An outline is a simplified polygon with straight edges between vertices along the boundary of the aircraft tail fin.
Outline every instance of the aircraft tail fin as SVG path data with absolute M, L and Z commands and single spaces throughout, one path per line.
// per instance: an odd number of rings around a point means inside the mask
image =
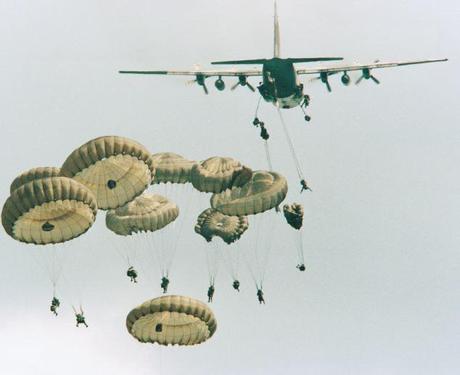
M 277 4 L 276 0 L 274 2 L 274 58 L 280 58 L 280 33 L 278 17 L 277 8 Z M 245 65 L 264 64 L 268 59 L 247 59 L 245 60 L 239 60 L 219 61 L 210 63 L 216 65 L 222 64 L 233 65 Z M 285 59 L 292 63 L 313 62 L 326 61 L 343 60 L 343 57 L 313 57 L 309 58 L 291 58 Z
M 280 57 L 280 34 L 278 17 L 277 10 L 277 4 L 275 0 L 274 5 L 274 57 Z

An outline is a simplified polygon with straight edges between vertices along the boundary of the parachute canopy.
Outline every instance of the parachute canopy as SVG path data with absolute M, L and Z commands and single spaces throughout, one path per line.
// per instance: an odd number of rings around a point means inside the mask
M 96 198 L 88 188 L 74 180 L 64 177 L 49 177 L 28 182 L 14 190 L 3 206 L 2 215 L 2 224 L 7 233 L 16 240 L 28 243 L 42 244 L 57 243 L 63 242 L 79 236 L 88 230 L 94 222 L 97 211 Z
M 215 209 L 227 215 L 236 216 L 240 216 L 257 214 L 271 209 L 279 205 L 284 199 L 287 193 L 288 187 L 286 179 L 281 175 L 275 172 L 261 171 L 257 171 L 252 174 L 250 181 L 241 187 L 235 187 L 218 194 L 214 194 L 211 198 L 211 206 Z
M 95 194 L 99 209 L 107 209 L 120 207 L 142 193 L 150 184 L 154 177 L 155 171 L 150 153 L 144 146 L 130 139 L 114 136 L 104 136 L 92 140 L 73 151 L 61 167 L 61 175 L 72 178 L 88 187 Z
M 239 161 L 226 157 L 219 157 L 215 156 L 205 160 L 200 163 L 193 166 L 191 173 L 191 182 L 196 189 L 202 192 L 207 192 L 218 193 L 234 186 L 242 186 L 250 180 L 252 173 L 251 169 L 242 165 Z
M 161 229 L 176 219 L 179 213 L 179 209 L 177 205 L 160 195 L 147 193 L 143 193 L 132 201 L 114 210 L 109 210 L 106 215 L 106 226 L 115 233 L 124 236 L 139 232 L 152 232 Z
M 54 167 L 38 167 L 29 170 L 23 173 L 14 179 L 10 186 L 10 193 L 11 193 L 18 188 L 28 182 L 39 179 L 43 178 L 52 177 L 56 177 L 60 176 L 60 168 Z
M 302 227 L 303 223 L 303 218 L 304 212 L 303 207 L 301 204 L 295 203 L 289 204 L 291 205 L 285 204 L 283 207 L 283 212 L 287 222 L 290 225 L 295 229 L 299 230 Z
M 209 207 L 199 215 L 195 227 L 195 232 L 201 235 L 209 242 L 211 241 L 214 236 L 218 236 L 229 245 L 239 239 L 244 232 L 248 229 L 248 220 L 246 216 L 229 216 Z
M 216 330 L 217 326 L 216 320 L 212 311 L 207 305 L 200 301 L 184 296 L 173 295 L 169 296 L 164 296 L 147 301 L 132 310 L 128 315 L 126 321 L 126 325 L 129 333 L 140 342 L 144 342 L 157 343 L 161 345 L 193 345 L 202 343 L 211 337 Z
M 191 178 L 191 171 L 195 162 L 186 159 L 180 155 L 169 152 L 164 152 L 151 155 L 156 171 L 155 178 L 152 183 L 179 183 L 181 184 L 190 182 Z

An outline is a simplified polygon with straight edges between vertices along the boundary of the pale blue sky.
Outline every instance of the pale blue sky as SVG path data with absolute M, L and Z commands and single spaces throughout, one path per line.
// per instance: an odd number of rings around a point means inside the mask
M 305 255 L 308 268 L 304 274 L 297 271 L 295 249 L 281 244 L 290 231 L 280 228 L 270 257 L 265 285 L 267 305 L 259 307 L 248 271 L 242 266 L 242 292 L 236 296 L 223 269 L 219 274 L 214 309 L 218 322 L 217 334 L 205 344 L 190 348 L 161 348 L 136 342 L 128 335 L 123 321 L 131 308 L 160 292 L 155 279 L 141 278 L 138 286 L 131 285 L 124 274 L 125 267 L 106 233 L 102 211 L 93 229 L 69 245 L 61 291 L 63 308 L 58 320 L 49 314 L 50 286 L 30 248 L 0 234 L 1 260 L 0 372 L 14 374 L 240 374 L 456 374 L 460 366 L 459 353 L 460 264 L 458 227 L 460 203 L 458 165 L 460 153 L 458 57 L 460 7 L 456 1 L 320 1 L 278 0 L 283 56 L 304 57 L 319 55 L 343 56 L 347 62 L 398 59 L 450 58 L 448 63 L 375 71 L 381 86 L 365 81 L 359 86 L 342 87 L 338 77 L 331 78 L 332 94 L 319 83 L 303 79 L 310 95 L 312 122 L 306 126 L 298 108 L 284 112 L 313 192 L 301 197 L 305 208 Z M 137 139 L 153 152 L 174 151 L 197 161 L 213 155 L 232 156 L 255 168 L 265 168 L 263 148 L 251 122 L 258 96 L 245 88 L 217 93 L 210 80 L 210 96 L 178 77 L 120 76 L 118 69 L 189 68 L 215 60 L 270 57 L 272 50 L 273 5 L 271 1 L 88 1 L 4 0 L 0 2 L 0 143 L 0 193 L 2 202 L 8 197 L 10 181 L 22 171 L 35 166 L 60 166 L 70 151 L 93 137 L 114 134 Z M 171 292 L 205 299 L 207 272 L 201 240 L 193 232 L 190 225 L 182 237 L 172 275 Z M 292 190 L 289 200 L 298 199 L 295 173 L 274 107 L 264 102 L 260 115 L 270 128 L 274 168 L 288 177 Z M 75 329 L 70 302 L 83 300 L 90 329 Z

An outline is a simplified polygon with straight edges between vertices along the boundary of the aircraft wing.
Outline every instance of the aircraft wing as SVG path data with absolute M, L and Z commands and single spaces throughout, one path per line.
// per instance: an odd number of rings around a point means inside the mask
M 343 72 L 356 71 L 368 69 L 368 70 L 380 68 L 388 68 L 400 66 L 412 65 L 429 63 L 442 62 L 447 61 L 447 59 L 435 59 L 433 60 L 416 60 L 410 61 L 388 62 L 376 62 L 369 64 L 360 64 L 338 65 L 327 67 L 307 68 L 297 69 L 297 74 L 322 74 L 320 73 L 333 74 Z
M 122 70 L 118 73 L 125 74 L 142 74 L 149 75 L 147 74 L 160 75 L 167 75 L 190 76 L 201 76 L 205 78 L 209 77 L 230 76 L 243 76 L 247 77 L 256 76 L 262 76 L 262 69 L 244 70 L 230 70 L 225 70 L 163 70 L 145 71 L 139 70 L 133 71 Z

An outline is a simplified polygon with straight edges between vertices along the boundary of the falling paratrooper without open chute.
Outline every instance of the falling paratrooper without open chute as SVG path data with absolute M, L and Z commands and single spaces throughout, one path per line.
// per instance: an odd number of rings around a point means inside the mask
M 207 305 L 202 302 L 189 297 L 174 295 L 169 296 L 164 296 L 147 301 L 132 310 L 128 315 L 126 319 L 126 326 L 128 331 L 134 338 L 143 343 L 156 343 L 160 345 L 195 345 L 200 344 L 207 340 L 215 333 L 217 326 L 216 320 L 212 311 Z

